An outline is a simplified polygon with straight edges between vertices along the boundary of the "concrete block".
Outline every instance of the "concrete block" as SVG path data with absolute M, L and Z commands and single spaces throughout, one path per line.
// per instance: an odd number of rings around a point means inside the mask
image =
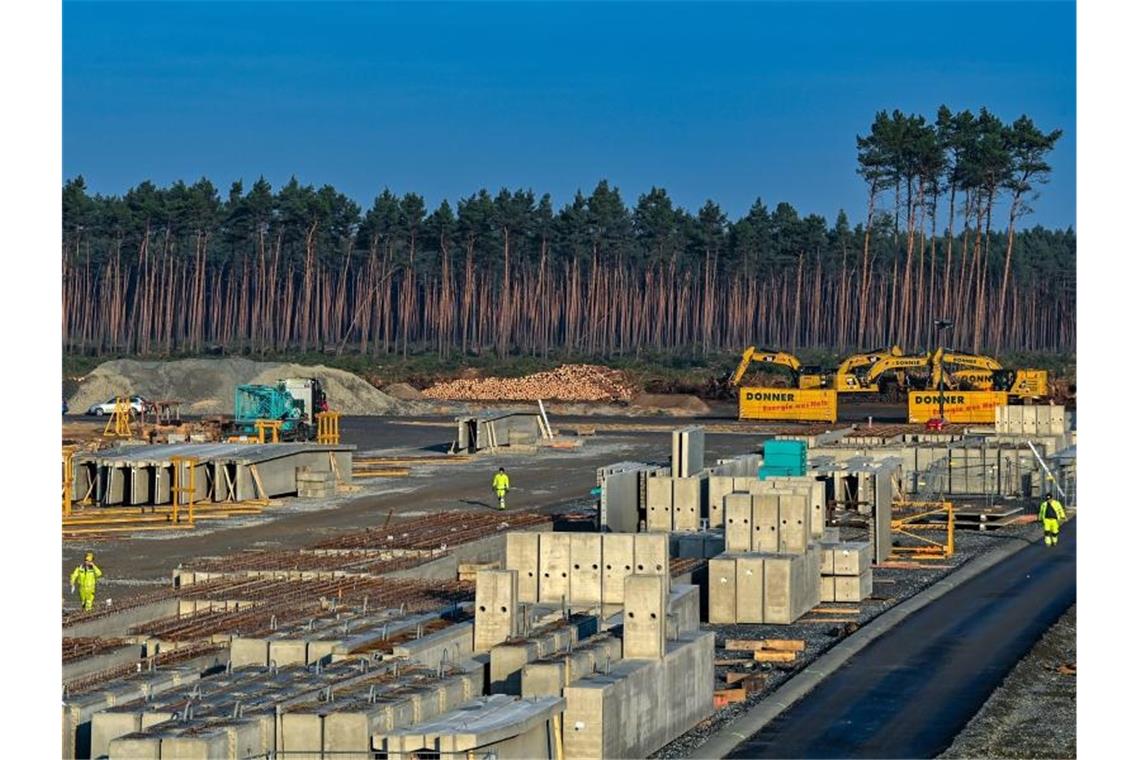
M 111 760 L 161 760 L 160 750 L 161 742 L 160 737 L 147 734 L 130 734 L 113 739 L 109 744 L 107 757 Z
M 517 570 L 481 570 L 476 576 L 474 650 L 485 651 L 495 645 L 514 637 L 519 632 Z
M 293 665 L 307 665 L 307 642 L 303 639 L 288 638 L 290 639 L 269 639 L 269 662 L 275 662 L 278 667 L 283 667 Z
M 651 477 L 646 480 L 646 530 L 653 532 L 667 532 L 672 529 L 673 497 L 673 479 L 669 477 Z
M 569 595 L 570 548 L 569 533 L 548 532 L 540 534 L 539 549 L 541 574 L 539 578 L 539 602 L 561 604 Z
M 821 542 L 819 545 L 820 549 L 820 570 L 821 576 L 827 576 L 834 575 L 834 553 L 835 543 L 825 543 Z
M 747 493 L 732 493 L 725 496 L 725 550 L 731 553 L 752 551 L 752 495 Z
M 230 662 L 236 667 L 251 665 L 266 667 L 269 663 L 269 642 L 262 638 L 251 638 L 235 637 L 231 640 L 230 649 Z
M 708 565 L 708 623 L 713 624 L 735 624 L 737 616 L 736 608 L 737 600 L 737 558 L 733 555 L 723 555 L 710 559 Z
M 831 551 L 832 557 L 831 567 L 829 574 L 840 576 L 860 576 L 872 566 L 872 547 L 870 542 L 847 542 L 828 547 Z
M 779 553 L 800 553 L 806 550 L 810 529 L 809 499 L 806 495 L 790 494 L 782 494 L 778 496 L 779 504 Z
M 764 557 L 750 554 L 736 556 L 736 604 L 735 623 L 764 623 L 764 568 L 765 562 Z
M 836 602 L 835 591 L 835 576 L 827 576 L 821 575 L 819 579 L 820 587 L 820 602 Z
M 668 590 L 669 565 L 668 534 L 661 534 L 638 533 L 634 537 L 634 573 L 641 574 L 663 575 L 667 580 L 665 586 Z
M 667 619 L 669 624 L 666 633 L 668 639 L 675 639 L 684 633 L 698 630 L 700 621 L 700 586 L 689 584 L 675 584 L 669 594 Z
M 666 577 L 658 575 L 635 575 L 626 578 L 623 629 L 623 657 L 627 659 L 659 659 L 665 655 L 666 623 L 669 590 Z
M 571 565 L 569 591 L 569 602 L 576 604 L 599 604 L 602 600 L 603 533 L 570 533 L 570 557 Z
M 634 557 L 634 534 L 613 534 L 603 534 L 602 602 L 606 604 L 621 604 L 624 600 L 624 578 L 633 573 Z
M 684 477 L 682 478 L 673 478 L 672 517 L 673 521 L 672 530 L 677 531 L 698 531 L 700 516 L 701 479 L 697 477 Z
M 868 569 L 858 576 L 833 576 L 834 586 L 834 602 L 861 602 L 872 594 L 873 581 L 871 569 Z
M 710 475 L 707 480 L 708 500 L 708 510 L 709 528 L 723 528 L 725 523 L 724 498 L 727 494 L 732 493 L 734 489 L 732 477 L 723 475 Z
M 682 478 L 691 477 L 704 468 L 704 429 L 700 426 L 690 426 L 672 432 L 671 476 L 675 478 Z
M 519 601 L 532 604 L 538 602 L 539 574 L 539 533 L 527 531 L 511 531 L 506 536 L 506 568 L 516 570 L 518 574 L 518 585 Z
M 779 497 L 776 493 L 751 494 L 752 516 L 752 536 L 749 551 L 773 553 L 779 551 L 780 543 L 780 504 Z
M 819 603 L 819 550 L 816 546 L 813 553 L 766 555 L 764 563 L 764 623 L 790 624 Z

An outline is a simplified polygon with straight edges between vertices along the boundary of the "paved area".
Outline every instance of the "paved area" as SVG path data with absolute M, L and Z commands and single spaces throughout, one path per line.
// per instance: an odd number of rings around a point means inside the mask
M 1023 655 L 1076 599 L 1076 521 L 1066 526 L 1062 545 L 1052 550 L 1038 543 L 985 571 L 909 617 L 853 657 L 845 666 L 818 685 L 811 693 L 741 745 L 729 757 L 933 757 L 945 749 Z

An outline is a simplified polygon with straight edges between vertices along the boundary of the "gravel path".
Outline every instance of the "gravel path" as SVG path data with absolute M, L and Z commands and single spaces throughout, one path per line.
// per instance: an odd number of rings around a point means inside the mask
M 1076 758 L 1076 608 L 1075 604 L 1053 625 L 1033 648 L 1019 663 L 968 724 L 941 758 Z M 1073 673 L 1062 670 L 1062 666 L 1073 666 Z

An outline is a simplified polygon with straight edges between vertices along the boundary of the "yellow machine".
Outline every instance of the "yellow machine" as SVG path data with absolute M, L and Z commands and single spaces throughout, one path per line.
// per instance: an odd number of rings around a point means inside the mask
M 873 391 L 880 392 L 887 391 L 892 384 L 896 390 L 901 390 L 908 385 L 907 378 L 907 370 L 927 369 L 931 359 L 930 353 L 908 355 L 891 355 L 883 357 L 874 362 L 862 378 L 863 382 Z M 894 372 L 893 377 L 886 374 Z
M 749 346 L 743 353 L 741 359 L 728 384 L 733 387 L 738 386 L 752 363 L 762 363 L 785 367 L 791 373 L 794 387 L 805 390 L 826 388 L 828 384 L 826 376 L 819 367 L 804 366 L 797 357 L 787 352 L 767 350 L 757 350 L 755 346 Z
M 898 345 L 894 345 L 889 348 L 882 348 L 870 352 L 853 354 L 845 359 L 836 370 L 834 377 L 834 389 L 840 393 L 878 393 L 879 387 L 866 382 L 865 378 L 869 368 L 881 359 L 888 356 L 899 357 L 904 356 L 902 349 Z
M 928 389 L 935 390 L 944 382 L 947 389 L 958 390 L 992 390 L 1008 392 L 1011 396 L 1022 399 L 1032 399 L 1043 398 L 1049 395 L 1048 377 L 1046 370 L 1028 369 L 1004 369 L 996 359 L 988 356 L 947 351 L 939 348 L 931 359 L 931 370 Z

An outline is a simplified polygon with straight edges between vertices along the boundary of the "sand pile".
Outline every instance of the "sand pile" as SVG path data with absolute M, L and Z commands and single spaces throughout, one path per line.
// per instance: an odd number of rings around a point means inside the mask
M 653 410 L 658 410 L 671 413 L 696 415 L 707 414 L 711 411 L 709 406 L 698 397 L 687 394 L 659 394 L 641 393 L 634 396 L 630 402 L 631 406 Z
M 94 404 L 103 402 L 117 395 L 141 395 L 150 400 L 181 400 L 183 413 L 200 415 L 233 414 L 234 388 L 240 384 L 272 384 L 287 377 L 312 377 L 320 380 L 328 397 L 330 408 L 347 415 L 377 415 L 410 413 L 416 405 L 392 398 L 352 373 L 319 365 L 305 366 L 288 363 L 260 362 L 237 357 L 221 359 L 189 359 L 173 361 L 151 361 L 117 360 L 103 363 L 83 379 L 68 402 L 73 413 L 81 413 Z
M 438 399 L 496 401 L 534 401 L 541 400 L 591 402 L 629 401 L 635 390 L 620 371 L 594 365 L 562 365 L 556 369 L 516 378 L 466 378 L 435 384 L 422 392 L 425 398 Z

